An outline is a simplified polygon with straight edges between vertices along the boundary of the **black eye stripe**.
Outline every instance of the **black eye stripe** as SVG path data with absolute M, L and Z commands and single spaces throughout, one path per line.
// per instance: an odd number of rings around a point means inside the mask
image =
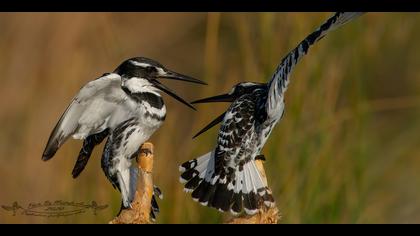
M 158 70 L 156 68 L 152 66 L 149 66 L 145 68 L 148 73 L 156 72 Z

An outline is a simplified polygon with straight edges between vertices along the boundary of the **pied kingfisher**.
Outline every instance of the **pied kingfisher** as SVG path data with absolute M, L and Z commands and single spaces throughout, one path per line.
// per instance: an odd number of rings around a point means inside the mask
M 223 212 L 228 211 L 235 215 L 245 210 L 246 214 L 253 215 L 264 205 L 271 208 L 274 204 L 271 191 L 261 177 L 253 160 L 260 159 L 266 159 L 260 153 L 273 128 L 284 114 L 284 94 L 287 88 L 291 71 L 297 63 L 308 51 L 309 47 L 322 38 L 330 31 L 337 28 L 361 14 L 362 13 L 336 13 L 331 17 L 315 31 L 306 37 L 301 43 L 282 59 L 270 81 L 266 83 L 243 82 L 236 85 L 229 93 L 199 100 L 191 103 L 224 102 L 230 102 L 231 104 L 227 111 L 218 117 L 198 133 L 194 138 L 222 121 L 218 135 L 216 147 L 210 152 L 196 159 L 184 163 L 179 167 L 181 174 L 180 181 L 185 185 L 184 190 L 192 193 L 192 198 L 203 205 L 215 208 Z
M 75 139 L 80 139 L 84 141 L 72 173 L 73 178 L 77 177 L 85 167 L 95 146 L 99 144 L 108 137 L 102 156 L 101 165 L 106 176 L 115 188 L 122 193 L 122 205 L 126 208 L 130 207 L 134 196 L 138 172 L 137 165 L 132 165 L 132 159 L 138 156 L 140 147 L 162 124 L 166 116 L 166 108 L 163 100 L 159 92 L 162 91 L 195 110 L 192 106 L 161 83 L 158 79 L 172 79 L 204 84 L 204 82 L 169 70 L 156 61 L 142 57 L 137 57 L 126 60 L 111 73 L 107 73 L 95 80 L 91 81 L 81 88 L 57 123 L 50 136 L 42 157 L 44 161 L 51 159 L 64 142 L 71 136 Z M 158 210 L 156 199 L 152 198 L 152 205 Z M 160 190 L 155 187 L 155 194 L 160 195 Z M 151 211 L 152 216 L 157 212 Z

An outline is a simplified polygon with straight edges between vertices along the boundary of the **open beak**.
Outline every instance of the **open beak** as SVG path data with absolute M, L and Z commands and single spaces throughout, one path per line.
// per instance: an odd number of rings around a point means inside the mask
M 228 94 L 222 94 L 224 95 L 220 95 L 206 98 L 198 100 L 191 102 L 191 104 L 202 103 L 220 102 L 232 102 L 234 101 L 234 97 L 232 95 Z
M 189 76 L 183 75 L 176 72 L 170 71 L 171 70 L 167 70 L 163 73 L 158 75 L 158 78 L 166 79 L 170 79 L 183 81 L 200 84 L 205 85 L 207 85 L 208 84 L 200 80 L 193 78 Z
M 205 132 L 219 123 L 222 122 L 226 113 L 225 111 L 224 113 L 219 116 L 210 123 L 196 134 L 196 135 L 193 136 L 193 139 L 200 135 L 201 134 Z
M 159 80 L 154 79 L 150 81 L 156 86 L 156 87 L 170 96 L 194 110 L 196 110 L 193 106 L 182 98 L 177 95 L 170 89 L 158 81 Z

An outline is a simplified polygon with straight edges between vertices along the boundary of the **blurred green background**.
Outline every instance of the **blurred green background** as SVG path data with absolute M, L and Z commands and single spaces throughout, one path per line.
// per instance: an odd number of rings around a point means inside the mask
M 81 145 L 81 141 L 69 140 L 50 162 L 41 162 L 41 155 L 52 128 L 72 98 L 86 82 L 112 70 L 124 60 L 136 56 L 146 56 L 157 60 L 169 68 L 207 81 L 210 86 L 200 86 L 176 82 L 165 82 L 186 99 L 191 100 L 226 92 L 239 81 L 267 81 L 282 57 L 331 15 L 330 13 L 67 13 L 0 13 L 0 82 L 0 205 L 10 205 L 17 200 L 21 205 L 48 200 L 96 202 L 110 206 L 95 216 L 89 212 L 73 216 L 55 218 L 15 215 L 0 208 L 0 223 L 106 223 L 116 215 L 120 206 L 120 195 L 106 179 L 100 167 L 100 157 L 103 145 L 96 149 L 84 172 L 75 181 L 70 175 Z M 286 97 L 286 114 L 271 135 L 263 151 L 267 158 L 266 167 L 269 182 L 282 215 L 281 223 L 420 223 L 420 43 L 420 14 L 406 13 L 369 13 L 331 33 L 312 48 L 309 53 L 294 70 Z M 228 104 L 199 105 L 196 113 L 165 95 L 168 110 L 167 121 L 154 135 L 151 141 L 155 144 L 155 182 L 165 192 L 158 223 L 222 223 L 225 216 L 215 210 L 206 208 L 192 201 L 178 182 L 178 164 L 205 153 L 215 146 L 217 127 L 192 141 L 193 134 L 226 109 Z

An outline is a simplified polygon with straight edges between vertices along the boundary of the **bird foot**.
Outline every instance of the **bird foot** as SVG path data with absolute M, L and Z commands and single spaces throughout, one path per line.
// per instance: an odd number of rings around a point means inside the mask
M 255 161 L 256 160 L 266 161 L 266 159 L 264 155 L 262 154 L 258 155 L 255 157 Z
M 148 156 L 152 154 L 151 150 L 146 148 L 144 150 L 143 147 L 140 151 L 141 154 L 146 154 L 144 155 Z

